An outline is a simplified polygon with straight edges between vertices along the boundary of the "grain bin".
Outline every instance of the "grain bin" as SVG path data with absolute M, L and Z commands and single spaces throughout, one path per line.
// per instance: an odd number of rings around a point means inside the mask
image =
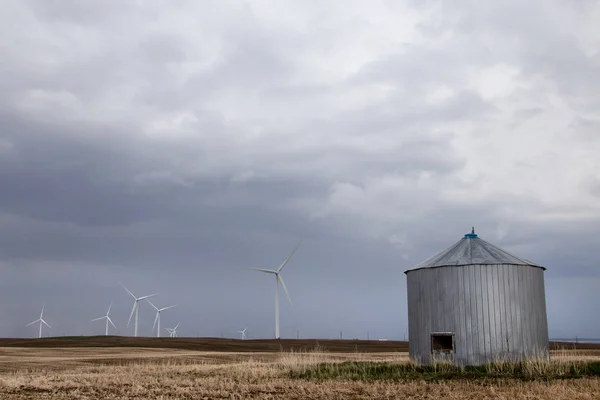
M 445 359 L 457 365 L 479 365 L 497 361 L 515 361 L 530 357 L 548 357 L 549 348 L 544 281 L 544 267 L 507 252 L 478 237 L 473 230 L 455 244 L 406 271 L 407 281 L 409 335 L 409 350 L 411 359 L 426 365 L 436 360 Z

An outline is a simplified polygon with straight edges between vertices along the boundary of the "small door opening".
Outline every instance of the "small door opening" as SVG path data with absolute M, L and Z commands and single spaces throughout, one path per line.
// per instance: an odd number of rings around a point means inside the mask
M 449 354 L 454 353 L 454 333 L 450 332 L 437 332 L 431 334 L 431 352 L 437 354 Z

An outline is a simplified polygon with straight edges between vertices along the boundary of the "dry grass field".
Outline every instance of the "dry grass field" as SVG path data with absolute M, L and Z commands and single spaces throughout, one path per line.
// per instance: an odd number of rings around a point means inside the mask
M 292 374 L 308 370 L 323 363 L 339 364 L 345 361 L 368 361 L 403 365 L 409 363 L 406 350 L 356 351 L 357 345 L 344 352 L 342 344 L 328 343 L 330 347 L 306 349 L 306 342 L 298 349 L 285 349 L 277 351 L 223 351 L 191 350 L 182 345 L 169 348 L 158 348 L 110 346 L 95 347 L 85 346 L 70 346 L 72 340 L 62 341 L 69 346 L 58 347 L 49 341 L 47 347 L 38 346 L 41 341 L 24 342 L 22 348 L 15 342 L 0 342 L 0 353 L 0 399 L 400 399 L 404 398 L 429 399 L 600 399 L 600 377 L 527 381 L 516 379 L 470 380 L 463 379 L 434 381 L 415 379 L 401 381 L 385 380 L 370 381 L 342 379 L 320 380 L 294 378 Z M 600 349 L 554 350 L 552 363 L 563 364 L 575 361 L 600 360 Z M 265 344 L 254 344 L 259 347 Z

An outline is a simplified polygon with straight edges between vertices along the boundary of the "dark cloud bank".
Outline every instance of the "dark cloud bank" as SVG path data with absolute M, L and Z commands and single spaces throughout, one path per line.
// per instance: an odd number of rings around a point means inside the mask
M 276 268 L 300 238 L 305 240 L 283 273 L 295 307 L 282 301 L 281 336 L 344 337 L 403 338 L 406 333 L 406 284 L 403 271 L 458 239 L 474 225 L 481 237 L 547 267 L 546 284 L 551 337 L 600 336 L 600 323 L 594 318 L 600 253 L 599 140 L 600 31 L 593 22 L 600 9 L 594 3 L 514 2 L 491 4 L 464 2 L 450 10 L 435 2 L 405 4 L 400 9 L 374 3 L 367 9 L 343 6 L 345 2 L 326 2 L 318 7 L 289 2 L 278 11 L 258 3 L 156 2 L 137 7 L 111 1 L 101 8 L 78 2 L 9 1 L 2 5 L 0 47 L 0 336 L 35 336 L 35 329 L 24 324 L 37 318 L 44 302 L 51 335 L 103 333 L 103 323 L 89 323 L 113 302 L 113 319 L 122 335 L 133 331 L 125 327 L 131 303 L 119 280 L 140 296 L 158 291 L 157 306 L 178 305 L 162 315 L 164 328 L 181 323 L 180 335 L 233 336 L 247 324 L 249 338 L 273 336 L 273 279 L 248 268 Z M 149 336 L 153 318 L 151 307 L 142 303 L 139 332 Z

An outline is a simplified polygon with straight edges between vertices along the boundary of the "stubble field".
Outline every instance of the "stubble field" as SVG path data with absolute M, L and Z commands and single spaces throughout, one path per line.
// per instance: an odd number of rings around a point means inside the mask
M 57 339 L 47 341 L 44 348 L 40 343 L 44 341 L 0 341 L 0 399 L 277 399 L 400 399 L 405 398 L 428 399 L 600 399 L 600 377 L 581 377 L 574 379 L 531 380 L 511 379 L 470 380 L 466 379 L 433 380 L 421 379 L 392 380 L 386 379 L 365 380 L 359 379 L 305 379 L 297 377 L 304 371 L 314 369 L 316 365 L 337 365 L 348 361 L 371 362 L 375 365 L 405 365 L 409 363 L 405 345 L 398 343 L 335 341 L 316 342 L 312 341 L 220 341 L 215 339 L 212 347 L 220 351 L 205 350 L 207 343 L 192 339 L 156 341 L 133 339 L 114 339 L 114 344 L 101 340 L 92 347 L 89 342 Z M 552 363 L 596 360 L 600 361 L 600 350 L 590 349 L 554 351 Z M 224 345 L 227 349 L 238 347 L 236 351 L 222 350 Z M 137 347 L 124 346 L 133 342 Z M 167 342 L 161 349 L 160 342 Z M 149 347 L 139 347 L 140 343 Z

